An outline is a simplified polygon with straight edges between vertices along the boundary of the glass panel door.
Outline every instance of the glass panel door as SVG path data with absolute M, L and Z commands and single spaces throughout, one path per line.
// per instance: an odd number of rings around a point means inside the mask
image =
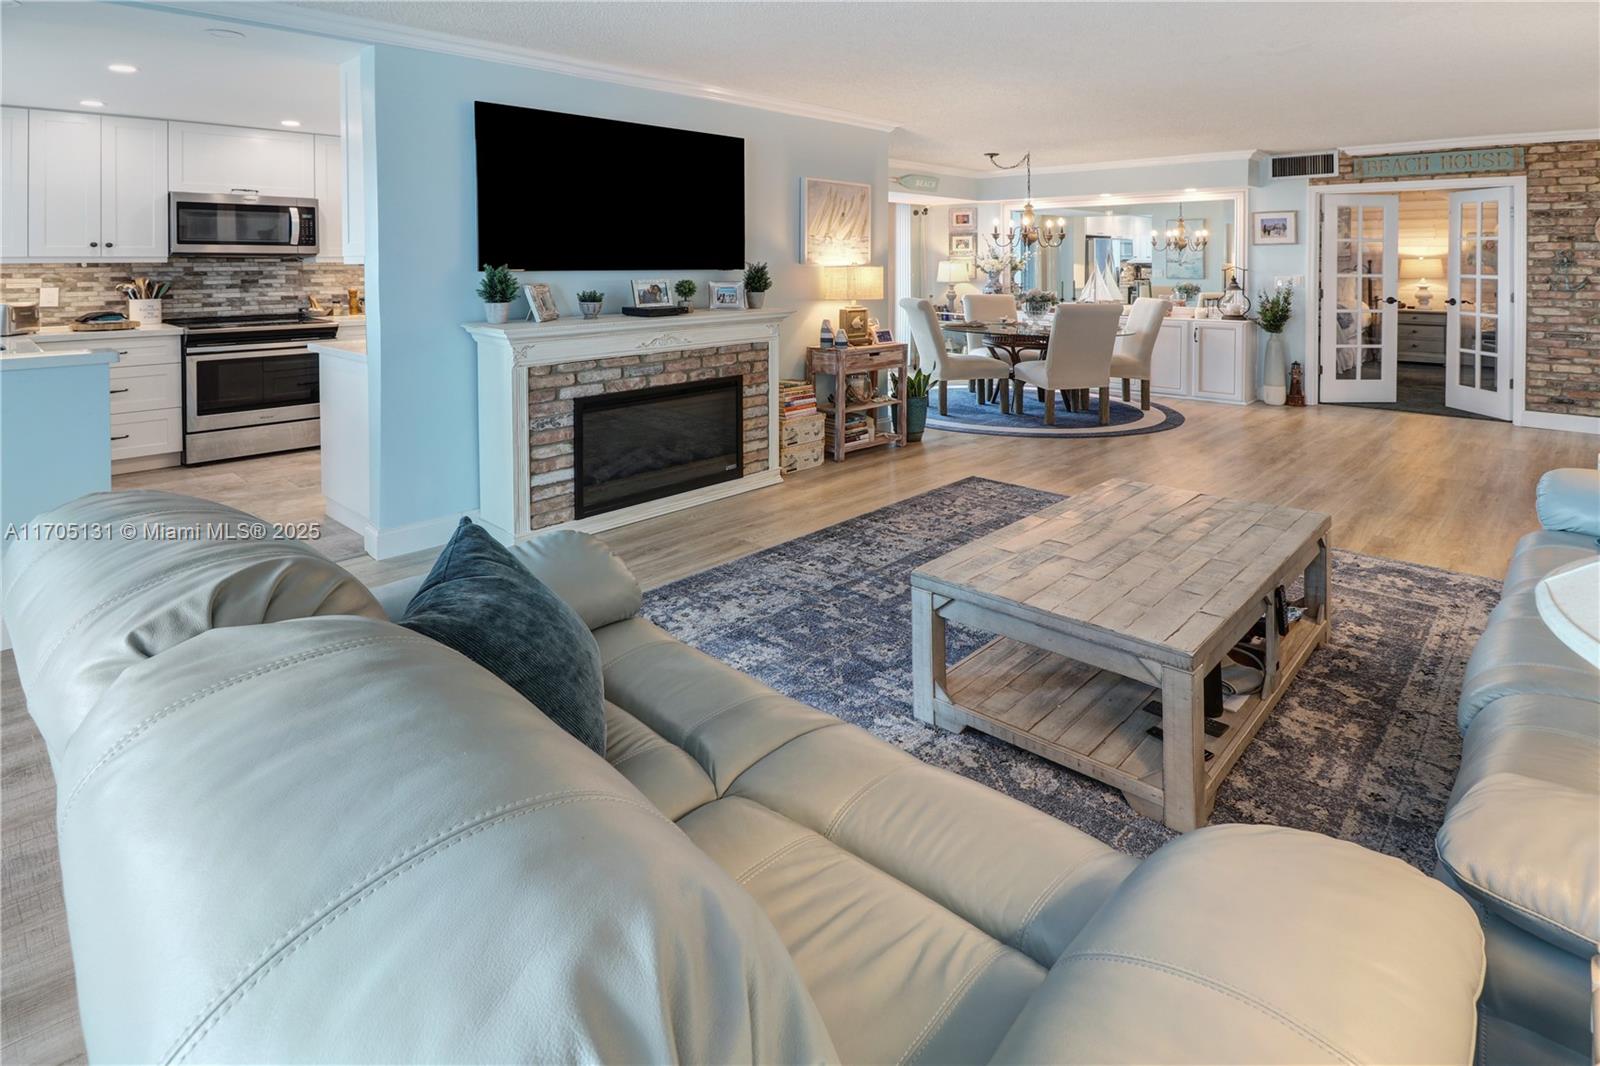
M 1511 419 L 1510 371 L 1512 367 L 1509 284 L 1513 276 L 1510 260 L 1510 188 L 1453 191 L 1450 196 L 1450 216 L 1446 345 L 1445 401 L 1447 406 L 1503 420 Z
M 1398 225 L 1399 199 L 1397 195 L 1338 195 L 1323 198 L 1321 293 L 1320 399 L 1324 402 L 1395 402 L 1397 397 Z

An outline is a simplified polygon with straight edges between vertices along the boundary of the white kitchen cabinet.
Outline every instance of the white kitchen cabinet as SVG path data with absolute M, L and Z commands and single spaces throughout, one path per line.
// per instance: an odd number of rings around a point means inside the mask
M 68 257 L 85 260 L 101 258 L 101 116 L 67 112 L 33 110 L 29 112 L 28 256 L 32 257 Z
M 163 325 L 132 330 L 77 334 L 57 327 L 33 335 L 29 338 L 43 350 L 91 346 L 109 348 L 119 356 L 110 369 L 111 460 L 113 474 L 180 464 L 182 447 L 182 330 Z
M 121 460 L 144 459 L 154 456 L 172 456 L 175 461 L 183 446 L 181 411 L 174 409 L 111 414 L 111 456 L 114 472 L 118 471 L 117 463 Z M 163 465 L 177 465 L 176 461 Z
M 1172 395 L 1182 395 L 1186 393 L 1187 373 L 1186 363 L 1187 347 L 1184 327 L 1168 320 L 1162 327 L 1152 354 L 1151 377 L 1151 390 L 1153 394 Z
M 168 178 L 170 191 L 219 193 L 254 192 L 264 196 L 310 197 L 316 196 L 316 147 L 313 135 L 236 127 L 174 122 L 168 124 Z
M 361 73 L 363 60 L 358 56 L 341 64 L 341 150 L 343 173 L 343 186 L 341 194 L 343 257 L 346 264 L 361 264 L 364 260 L 364 140 L 363 99 Z
M 1247 321 L 1170 318 L 1163 322 L 1152 356 L 1151 392 L 1156 395 L 1238 404 L 1255 402 L 1255 323 Z
M 345 261 L 343 209 L 344 164 L 341 141 L 337 136 L 315 135 L 315 194 L 318 204 L 319 255 L 314 260 L 318 262 L 341 263 Z
M 0 109 L 0 257 L 11 259 L 26 257 L 28 245 L 28 113 L 26 109 L 6 107 Z
M 101 118 L 100 176 L 102 257 L 108 259 L 141 258 L 167 258 L 169 241 L 167 206 L 167 122 L 157 120 L 109 116 Z

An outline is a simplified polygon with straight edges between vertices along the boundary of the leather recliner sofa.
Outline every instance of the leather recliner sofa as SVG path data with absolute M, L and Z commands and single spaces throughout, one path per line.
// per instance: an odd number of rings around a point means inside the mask
M 410 586 L 368 591 L 344 571 L 295 541 L 131 539 L 18 543 L 5 559 L 5 604 L 21 677 L 56 771 L 62 871 L 88 1055 L 98 1061 L 649 1061 L 1461 1063 L 1472 1058 L 1483 961 L 1480 926 L 1459 895 L 1398 861 L 1328 837 L 1275 827 L 1227 825 L 1195 831 L 1140 862 L 1012 799 L 926 764 L 691 649 L 639 615 L 640 586 L 599 540 L 556 532 L 515 550 L 592 628 L 603 656 L 609 750 L 602 760 L 470 660 L 388 621 Z M 224 526 L 247 517 L 215 504 L 155 492 L 85 496 L 45 520 L 131 528 Z
M 1537 485 L 1537 513 L 1543 528 L 1520 539 L 1505 577 L 1502 595 L 1467 666 L 1458 712 L 1463 739 L 1462 763 L 1438 837 L 1438 877 L 1461 891 L 1479 913 L 1485 932 L 1488 966 L 1481 1011 L 1479 1059 L 1486 1064 L 1584 1064 L 1594 1061 L 1592 961 L 1600 950 L 1600 665 L 1586 661 L 1557 638 L 1539 616 L 1535 588 L 1551 572 L 1600 554 L 1600 472 L 1565 468 L 1545 474 Z

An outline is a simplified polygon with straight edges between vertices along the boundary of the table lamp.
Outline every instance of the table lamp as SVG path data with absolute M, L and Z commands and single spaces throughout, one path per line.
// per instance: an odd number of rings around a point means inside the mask
M 868 309 L 861 305 L 860 301 L 882 299 L 884 295 L 884 272 L 881 266 L 862 265 L 858 266 L 823 266 L 823 299 L 831 300 L 838 299 L 848 301 L 839 311 L 840 327 L 846 334 L 851 344 L 865 345 L 873 343 Z
M 1415 287 L 1415 299 L 1418 307 L 1426 308 L 1431 305 L 1432 298 L 1427 279 L 1429 275 L 1439 277 L 1444 273 L 1444 267 L 1440 258 L 1424 256 L 1406 257 L 1401 262 L 1401 279 L 1417 279 Z
M 944 297 L 948 312 L 955 314 L 958 298 L 954 283 L 970 281 L 973 276 L 973 264 L 965 260 L 945 260 L 938 263 L 936 279 L 938 283 L 944 283 L 949 285 Z

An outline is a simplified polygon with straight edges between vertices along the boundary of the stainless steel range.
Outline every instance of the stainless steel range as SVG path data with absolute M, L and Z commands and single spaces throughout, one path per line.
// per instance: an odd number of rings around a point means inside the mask
M 254 455 L 316 447 L 320 444 L 318 356 L 306 347 L 309 341 L 334 338 L 339 324 L 303 313 L 167 318 L 167 323 L 184 327 L 184 465 L 191 465 Z

